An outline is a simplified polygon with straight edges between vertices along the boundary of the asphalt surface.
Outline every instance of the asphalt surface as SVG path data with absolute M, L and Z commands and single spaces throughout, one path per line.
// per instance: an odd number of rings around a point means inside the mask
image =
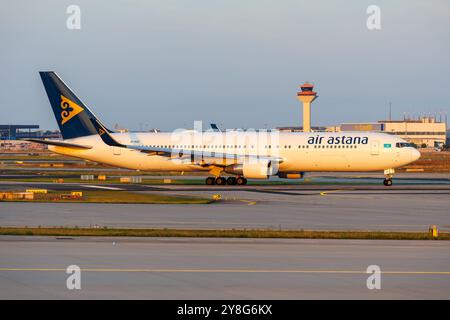
M 243 239 L 125 238 L 69 238 L 0 236 L 0 299 L 271 299 L 450 299 L 450 241 L 391 241 Z M 390 188 L 368 184 L 279 185 L 210 187 L 180 185 L 72 184 L 28 183 L 8 181 L 0 181 L 0 190 L 19 190 L 31 187 L 55 190 L 124 190 L 157 194 L 188 195 L 208 197 L 218 193 L 222 196 L 222 201 L 207 205 L 78 204 L 74 203 L 12 203 L 4 202 L 0 204 L 0 226 L 93 226 L 155 228 L 221 229 L 242 228 L 286 229 L 426 231 L 430 224 L 437 224 L 441 231 L 450 231 L 450 187 L 445 180 L 434 179 L 444 183 L 429 183 L 425 180 L 397 184 Z M 81 269 L 81 290 L 68 290 L 66 286 L 67 275 L 65 271 L 68 265 L 78 265 Z M 381 269 L 381 290 L 368 290 L 366 283 L 369 274 L 365 272 L 369 265 L 378 265 Z
M 419 231 L 426 231 L 431 224 L 438 225 L 442 231 L 450 231 L 450 185 L 417 184 L 413 185 L 397 185 L 388 188 L 376 185 L 334 185 L 246 186 L 241 187 L 233 186 L 218 187 L 170 185 L 153 186 L 139 185 L 113 185 L 107 184 L 97 185 L 0 182 L 0 189 L 25 189 L 29 187 L 47 188 L 54 190 L 126 190 L 158 194 L 187 195 L 210 197 L 214 194 L 221 194 L 222 201 L 208 205 L 108 204 L 53 203 L 2 203 L 0 207 L 0 226 L 72 226 L 87 227 L 96 225 L 114 227 L 212 229 L 216 228 L 225 229 L 261 228 L 272 229 L 362 230 Z
M 24 237 L 2 236 L 0 240 L 0 299 L 163 299 L 408 299 L 450 299 L 450 243 L 433 241 L 280 240 L 272 239 L 208 239 L 102 238 L 58 239 L 47 237 Z M 81 269 L 81 290 L 68 290 L 66 286 L 67 275 L 64 270 L 70 265 L 78 265 Z M 366 272 L 369 265 L 378 265 L 381 270 L 381 290 L 369 290 L 366 283 L 369 276 Z

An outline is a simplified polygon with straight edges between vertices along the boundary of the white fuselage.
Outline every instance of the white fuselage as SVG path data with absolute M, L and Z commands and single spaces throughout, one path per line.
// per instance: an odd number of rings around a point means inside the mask
M 233 131 L 229 132 L 203 132 L 200 136 L 192 131 L 186 131 L 175 133 L 115 133 L 111 134 L 118 142 L 128 145 L 140 145 L 152 147 L 171 148 L 187 151 L 192 150 L 208 152 L 244 155 L 255 155 L 281 158 L 278 172 L 332 171 L 376 171 L 396 168 L 412 162 L 420 157 L 420 153 L 412 147 L 396 147 L 401 143 L 405 141 L 393 135 L 369 132 L 307 133 L 291 133 L 281 132 L 274 136 L 265 136 L 263 140 L 254 132 Z M 145 153 L 137 150 L 107 146 L 97 134 L 64 141 L 84 145 L 90 145 L 92 149 L 83 150 L 54 146 L 48 147 L 55 152 L 119 167 L 139 170 L 154 171 L 199 171 L 210 170 L 211 164 L 203 166 L 199 163 L 173 161 L 170 157 Z M 217 165 L 224 166 L 232 164 L 233 160 L 228 159 L 221 161 L 215 160 Z

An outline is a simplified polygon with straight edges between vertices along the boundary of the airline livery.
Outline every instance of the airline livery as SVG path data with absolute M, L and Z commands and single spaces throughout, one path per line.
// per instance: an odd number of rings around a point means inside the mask
M 303 177 L 305 172 L 318 171 L 384 171 L 385 178 L 384 185 L 388 186 L 392 185 L 392 178 L 396 168 L 409 164 L 420 157 L 420 153 L 407 142 L 393 135 L 371 132 L 309 132 L 305 133 L 281 132 L 274 130 L 229 130 L 222 132 L 216 127 L 211 131 L 193 130 L 177 130 L 171 133 L 163 132 L 114 132 L 105 126 L 54 72 L 39 72 L 64 140 L 27 139 L 31 141 L 46 144 L 54 152 L 123 168 L 150 171 L 176 171 L 180 172 L 207 171 L 211 176 L 205 179 L 206 184 L 228 185 L 245 185 L 248 179 L 267 179 L 272 176 L 289 179 Z M 222 177 L 224 173 L 230 174 L 228 178 Z

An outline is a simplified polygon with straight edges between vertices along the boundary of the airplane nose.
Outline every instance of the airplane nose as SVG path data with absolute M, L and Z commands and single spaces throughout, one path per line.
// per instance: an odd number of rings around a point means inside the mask
M 414 161 L 418 160 L 419 159 L 421 155 L 419 151 L 416 149 L 412 149 L 411 152 L 411 160 Z

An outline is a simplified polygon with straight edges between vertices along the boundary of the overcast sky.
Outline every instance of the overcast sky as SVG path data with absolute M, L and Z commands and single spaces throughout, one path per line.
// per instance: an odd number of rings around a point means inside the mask
M 375 121 L 388 118 L 388 103 L 392 102 L 393 117 L 401 118 L 404 112 L 414 113 L 450 112 L 450 4 L 449 0 L 367 1 L 285 1 L 241 0 L 167 1 L 46 0 L 34 1 L 3 1 L 0 12 L 0 123 L 39 124 L 43 128 L 57 128 L 54 118 L 38 74 L 40 70 L 55 70 L 84 102 L 111 128 L 116 123 L 133 130 L 157 127 L 165 130 L 192 127 L 194 119 L 217 123 L 224 127 L 269 127 L 301 124 L 301 112 L 296 96 L 297 86 L 304 81 L 313 82 L 320 97 L 313 103 L 312 125 L 338 124 L 344 122 Z M 370 30 L 366 27 L 367 7 L 373 3 L 381 8 L 381 30 Z M 66 9 L 71 3 L 81 7 L 81 30 L 68 30 Z

